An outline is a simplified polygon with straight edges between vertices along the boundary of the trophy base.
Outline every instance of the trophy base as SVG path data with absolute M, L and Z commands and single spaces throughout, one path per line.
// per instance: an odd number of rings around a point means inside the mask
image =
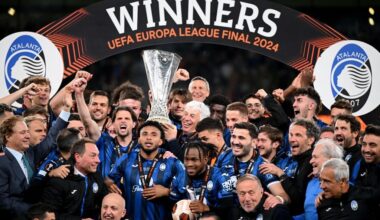
M 149 121 L 155 121 L 161 123 L 168 124 L 172 124 L 172 121 L 167 117 L 153 116 L 154 117 L 150 117 L 146 120 Z

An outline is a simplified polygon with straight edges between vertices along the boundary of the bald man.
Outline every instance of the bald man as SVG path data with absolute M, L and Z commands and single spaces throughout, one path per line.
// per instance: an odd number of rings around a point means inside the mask
M 115 220 L 119 220 L 123 218 L 125 216 L 126 212 L 125 206 L 125 202 L 124 198 L 120 195 L 116 193 L 110 193 L 104 197 L 102 202 L 101 213 L 101 220 L 106 220 L 110 219 Z

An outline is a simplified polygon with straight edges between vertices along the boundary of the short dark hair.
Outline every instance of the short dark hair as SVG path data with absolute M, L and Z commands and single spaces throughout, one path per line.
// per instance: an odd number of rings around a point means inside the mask
M 251 138 L 256 139 L 258 136 L 258 131 L 257 127 L 253 124 L 249 122 L 239 122 L 241 123 L 236 123 L 234 126 L 234 128 L 240 129 L 244 129 L 249 131 L 249 134 Z
M 348 111 L 351 115 L 353 107 L 352 106 L 349 101 L 341 99 L 339 100 L 338 100 L 332 104 L 330 109 L 335 108 L 342 109 L 346 109 L 344 110 Z
M 198 122 L 198 123 L 196 127 L 196 131 L 199 132 L 201 132 L 205 130 L 217 130 L 222 132 L 223 133 L 224 128 L 222 122 L 218 119 L 214 119 L 210 117 L 208 117 Z
M 248 116 L 248 109 L 246 105 L 242 102 L 234 102 L 232 103 L 231 103 L 227 106 L 226 111 L 239 111 L 239 113 L 243 115 Z
M 141 125 L 138 129 L 138 138 L 140 137 L 140 133 L 143 128 L 149 126 L 156 127 L 160 132 L 160 137 L 163 142 L 165 142 L 165 134 L 163 129 L 159 122 L 150 120 L 149 120 L 147 121 L 146 121 L 142 124 Z
M 96 90 L 94 91 L 90 94 L 89 102 L 91 101 L 94 96 L 103 96 L 107 98 L 108 102 L 107 103 L 109 107 L 111 103 L 110 100 L 110 98 L 108 92 L 101 90 Z
M 25 110 L 23 113 L 23 117 L 29 117 L 27 116 L 37 115 L 37 114 L 46 116 L 46 118 L 50 118 L 48 117 L 49 115 L 47 111 L 44 107 L 37 105 L 35 105 L 31 107 L 26 109 Z
M 28 210 L 27 215 L 28 219 L 32 219 L 31 220 L 36 218 L 40 220 L 46 219 L 45 218 L 47 213 L 55 213 L 53 208 L 49 205 L 44 203 L 35 203 L 37 204 L 33 204 Z
M 325 132 L 330 132 L 334 133 L 334 128 L 331 126 L 326 126 L 321 128 L 320 129 L 320 134 L 324 133 Z
M 0 103 L 0 116 L 1 116 L 6 112 L 13 112 L 11 107 L 9 105 L 2 103 Z
M 261 99 L 257 97 L 253 94 L 250 94 L 246 95 L 243 99 L 243 103 L 244 103 L 249 99 L 251 98 L 256 99 L 260 101 L 261 104 L 263 102 L 260 100 Z
M 305 128 L 306 130 L 306 136 L 309 138 L 314 138 L 314 143 L 319 140 L 320 130 L 319 128 L 313 121 L 305 119 L 297 119 L 289 126 L 292 126 L 297 125 Z
M 80 115 L 77 113 L 71 113 L 69 117 L 68 121 L 81 121 Z
M 337 115 L 334 121 L 334 127 L 337 120 L 342 120 L 348 123 L 350 123 L 350 126 L 351 132 L 359 132 L 360 130 L 360 123 L 356 118 L 356 117 L 352 115 L 348 115 L 340 114 L 341 115 Z
M 114 122 L 116 118 L 117 113 L 120 111 L 128 111 L 131 115 L 133 122 L 136 122 L 137 124 L 137 120 L 138 120 L 136 115 L 134 111 L 130 107 L 126 106 L 121 106 L 117 107 L 114 111 L 112 115 L 112 122 Z
M 71 151 L 71 157 L 73 162 L 75 162 L 75 158 L 74 156 L 76 153 L 82 156 L 84 154 L 85 150 L 85 145 L 88 143 L 97 145 L 96 144 L 93 140 L 92 140 L 88 138 L 82 138 L 73 144 Z
M 127 81 L 116 88 L 113 93 L 112 98 L 112 103 L 116 104 L 117 103 L 121 100 L 128 99 L 133 99 L 142 102 L 144 98 L 144 94 L 142 88 L 136 85 L 131 83 L 132 82 Z
M 270 125 L 264 125 L 259 128 L 259 134 L 261 133 L 265 133 L 272 142 L 279 142 L 280 146 L 282 144 L 283 136 L 282 132 L 277 128 Z
M 363 136 L 366 135 L 367 135 L 371 134 L 376 136 L 380 136 L 380 126 L 371 124 L 367 125 L 367 126 L 364 132 Z
M 80 137 L 79 136 L 80 132 L 78 129 L 72 128 L 64 128 L 66 129 L 61 130 L 58 135 L 57 138 L 57 142 L 58 148 L 61 152 L 68 153 L 72 150 L 71 149 L 76 142 L 79 141 Z
M 227 107 L 231 102 L 227 97 L 223 95 L 217 94 L 218 95 L 214 95 L 209 98 L 207 102 L 208 102 L 208 104 L 211 108 L 211 106 L 216 104 L 220 105 L 225 106 Z
M 170 92 L 169 96 L 168 103 L 171 103 L 173 99 L 175 96 L 179 96 L 183 98 L 184 99 L 184 103 L 190 102 L 192 99 L 191 95 L 187 89 L 183 89 L 179 88 L 180 89 L 174 89 Z
M 304 95 L 315 101 L 317 106 L 316 109 L 316 114 L 318 114 L 321 110 L 322 108 L 320 96 L 316 90 L 312 87 L 301 87 L 303 88 L 298 88 L 294 93 L 294 97 Z

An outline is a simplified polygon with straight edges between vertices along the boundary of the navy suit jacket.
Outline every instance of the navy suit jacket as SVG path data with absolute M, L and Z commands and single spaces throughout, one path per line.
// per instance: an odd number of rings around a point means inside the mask
M 30 205 L 26 202 L 27 192 L 29 185 L 23 172 L 15 157 L 4 147 L 4 153 L 0 157 L 0 219 L 10 219 L 15 216 L 26 213 Z M 67 127 L 68 123 L 60 118 L 58 118 L 56 122 L 50 130 L 46 138 L 39 144 L 29 148 L 24 152 L 30 164 L 34 171 L 40 162 L 48 155 L 50 151 L 56 148 L 56 138 L 60 130 L 61 130 Z

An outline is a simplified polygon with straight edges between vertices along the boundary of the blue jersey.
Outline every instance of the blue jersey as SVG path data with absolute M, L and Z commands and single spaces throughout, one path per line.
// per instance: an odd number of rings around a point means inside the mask
M 132 141 L 128 146 L 122 146 L 118 144 L 117 145 L 116 138 L 112 138 L 107 131 L 106 131 L 101 134 L 101 135 L 96 144 L 99 150 L 99 155 L 100 163 L 98 166 L 98 171 L 101 172 L 101 173 L 104 178 L 107 177 L 110 171 L 116 162 L 116 160 L 124 154 L 133 151 L 138 151 L 139 148 L 136 141 Z
M 57 150 L 52 150 L 48 155 L 39 167 L 37 172 L 35 176 L 33 178 L 37 180 L 44 180 L 44 179 L 49 171 L 50 172 L 53 169 L 57 168 L 66 162 L 66 159 L 62 157 L 61 153 Z
M 249 165 L 251 160 L 250 160 L 246 162 L 239 162 L 233 154 L 231 149 L 230 149 L 222 153 L 220 157 L 224 158 L 220 160 L 218 160 L 218 164 L 219 164 L 221 168 L 222 174 L 226 175 L 227 174 L 229 175 L 231 180 L 235 181 L 234 186 L 235 188 L 238 176 L 244 175 Z M 264 159 L 260 156 L 258 152 L 256 152 L 256 155 L 253 159 L 253 164 L 252 168 L 249 173 L 254 175 L 258 177 L 263 185 L 264 186 L 268 187 L 273 183 L 279 180 L 277 178 L 271 174 L 263 174 L 259 172 L 259 169 L 260 165 L 264 163 Z M 237 166 L 236 169 L 238 170 L 235 170 L 235 162 Z
M 211 167 L 209 177 L 205 185 L 204 176 L 197 178 L 190 179 L 189 175 L 184 179 L 175 179 L 172 184 L 171 193 L 171 198 L 176 200 L 185 199 L 191 199 L 195 197 L 199 201 L 203 184 L 207 187 L 205 188 L 203 203 L 211 207 L 221 207 L 230 204 L 229 201 L 232 201 L 233 195 L 232 188 L 226 188 L 224 187 L 229 180 L 228 176 L 222 174 L 219 168 L 215 167 Z M 194 194 L 190 196 L 188 189 L 190 189 Z
M 140 175 L 138 165 L 138 158 L 139 152 L 133 151 L 131 153 L 125 154 L 116 162 L 115 166 L 108 176 L 116 182 L 119 182 L 123 178 L 123 183 L 124 197 L 126 201 L 127 214 L 129 219 L 139 220 L 152 219 L 162 220 L 171 219 L 171 202 L 168 196 L 149 201 L 142 196 L 143 186 L 140 180 Z M 186 174 L 184 166 L 177 158 L 166 158 L 168 159 L 159 158 L 153 170 L 148 186 L 161 185 L 167 188 L 170 188 L 171 184 L 174 179 L 184 179 Z M 142 165 L 144 174 L 147 174 L 153 163 L 153 160 L 146 160 L 142 159 Z
M 298 162 L 291 157 L 283 155 L 282 157 L 278 158 L 275 159 L 275 165 L 283 170 L 287 176 L 292 177 L 294 177 L 296 173 L 296 171 L 298 167 Z

